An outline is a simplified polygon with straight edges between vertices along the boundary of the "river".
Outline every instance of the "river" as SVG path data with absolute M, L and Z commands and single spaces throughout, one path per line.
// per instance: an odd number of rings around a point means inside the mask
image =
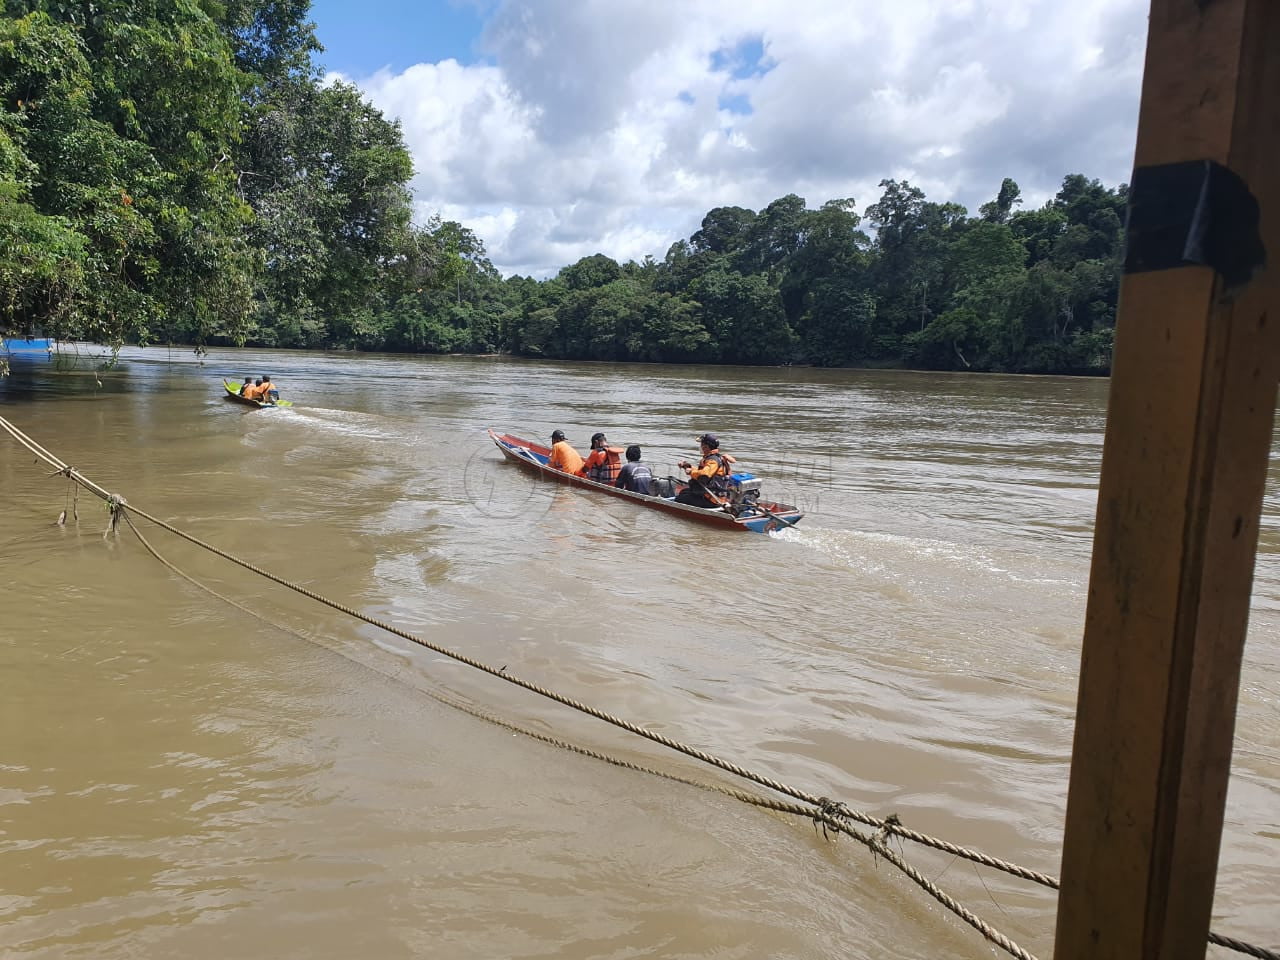
M 845 371 L 542 363 L 501 360 L 215 350 L 204 359 L 164 348 L 128 349 L 113 370 L 20 363 L 0 386 L 2 415 L 96 483 L 193 536 L 369 616 L 807 791 L 1048 874 L 1058 874 L 1107 380 Z M 160 564 L 127 526 L 107 536 L 107 510 L 0 433 L 0 578 L 5 590 L 0 626 L 0 956 L 28 958 L 758 958 L 982 958 L 994 949 L 886 862 L 849 839 L 827 840 L 811 823 L 551 746 L 449 705 L 452 700 L 520 727 L 698 781 L 752 786 L 293 593 L 138 518 L 138 531 L 177 569 L 265 619 L 216 598 Z M 1261 538 L 1213 923 L 1216 932 L 1280 948 L 1280 475 L 1273 461 Z M 807 510 L 800 527 L 766 536 L 725 532 L 532 478 L 503 460 L 484 432 L 488 426 L 541 440 L 559 426 L 582 451 L 597 428 L 617 443 L 639 443 L 659 475 L 697 451 L 693 437 L 710 429 L 775 498 Z M 1049 890 L 907 843 L 905 858 L 1030 952 L 1050 956 L 1057 897 Z M 267 372 L 295 406 L 258 412 L 221 400 L 220 377 Z

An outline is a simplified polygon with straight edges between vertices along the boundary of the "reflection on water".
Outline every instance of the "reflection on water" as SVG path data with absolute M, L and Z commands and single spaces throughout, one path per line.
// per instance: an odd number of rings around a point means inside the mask
M 206 360 L 127 350 L 119 367 L 99 373 L 29 368 L 0 383 L 4 414 L 94 480 L 196 536 L 365 613 L 811 791 L 1053 874 L 1057 872 L 1107 382 L 875 372 L 550 364 L 497 360 L 223 352 Z M 83 496 L 65 528 L 55 524 L 73 492 L 7 441 L 0 449 L 0 572 L 8 585 L 0 639 L 4 692 L 0 746 L 0 954 L 28 957 L 491 956 L 962 957 L 986 949 L 975 935 L 854 844 L 829 844 L 809 827 L 532 742 L 422 696 L 441 691 L 532 728 L 688 775 L 718 776 L 275 586 L 157 530 L 143 530 L 169 560 L 289 629 L 283 632 L 221 603 L 164 570 L 130 535 L 106 538 L 102 503 Z M 1280 509 L 1274 475 L 1268 488 L 1214 926 L 1249 941 L 1274 941 L 1280 765 Z M 773 497 L 809 511 L 801 526 L 769 536 L 725 533 L 540 480 L 504 462 L 484 433 L 489 426 L 540 439 L 559 426 L 583 449 L 597 428 L 621 444 L 640 443 L 659 475 L 696 451 L 693 437 L 712 429 Z M 907 854 L 1027 948 L 1050 951 L 1055 898 L 995 874 L 909 849 Z M 294 407 L 260 412 L 221 401 L 220 378 L 267 366 Z

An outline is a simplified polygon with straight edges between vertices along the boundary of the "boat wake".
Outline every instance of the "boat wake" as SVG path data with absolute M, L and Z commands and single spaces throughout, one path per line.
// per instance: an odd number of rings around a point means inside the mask
M 1075 583 L 1073 578 L 1032 574 L 973 545 L 886 533 L 849 530 L 795 527 L 771 533 L 774 538 L 797 544 L 819 554 L 832 565 L 876 576 L 895 576 L 910 580 L 918 578 L 922 570 L 932 570 L 936 575 L 945 572 L 958 578 L 998 579 L 1013 583 L 1064 585 Z
M 374 414 L 367 414 L 343 410 L 306 406 L 292 408 L 287 411 L 294 418 L 312 427 L 342 435 L 377 441 L 389 441 L 404 442 L 404 432 L 388 428 L 384 417 Z

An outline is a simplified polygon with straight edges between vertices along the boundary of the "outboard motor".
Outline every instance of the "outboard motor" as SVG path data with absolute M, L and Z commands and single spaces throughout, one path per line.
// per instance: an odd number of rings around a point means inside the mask
M 749 473 L 731 473 L 728 478 L 727 491 L 728 501 L 727 510 L 735 516 L 740 516 L 745 513 L 754 513 L 759 500 L 761 483 L 760 479 Z
M 675 497 L 677 492 L 674 483 L 671 478 L 664 478 L 652 477 L 650 484 L 650 491 L 651 495 L 667 499 L 671 499 Z

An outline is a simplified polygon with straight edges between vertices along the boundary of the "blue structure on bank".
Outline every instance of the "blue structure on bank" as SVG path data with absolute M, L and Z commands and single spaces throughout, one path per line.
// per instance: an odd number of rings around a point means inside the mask
M 53 354 L 53 340 L 48 338 L 31 338 L 23 339 L 15 338 L 0 340 L 0 354 L 6 355 L 11 359 L 23 358 L 28 359 L 42 358 L 47 359 Z

